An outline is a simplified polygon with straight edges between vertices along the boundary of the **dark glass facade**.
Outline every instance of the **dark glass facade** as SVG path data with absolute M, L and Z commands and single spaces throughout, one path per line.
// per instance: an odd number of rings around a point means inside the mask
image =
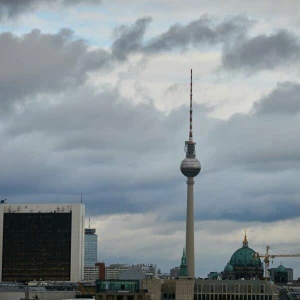
M 97 293 L 106 292 L 123 292 L 139 292 L 140 290 L 139 280 L 96 280 L 96 291 Z
M 11 281 L 26 282 L 34 280 L 54 280 L 59 281 L 70 280 L 71 241 L 71 225 L 72 217 L 71 213 L 4 213 L 3 241 L 2 274 L 2 281 Z

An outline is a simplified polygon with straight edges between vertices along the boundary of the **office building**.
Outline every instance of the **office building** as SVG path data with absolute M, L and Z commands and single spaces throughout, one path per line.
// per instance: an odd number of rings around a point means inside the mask
M 171 269 L 170 270 L 170 277 L 175 278 L 179 278 L 180 268 L 181 267 L 175 267 Z
M 86 228 L 85 231 L 85 247 L 84 262 L 84 266 L 86 267 L 90 267 L 95 266 L 95 265 L 97 261 L 97 240 L 96 229 Z
M 96 266 L 100 267 L 99 268 L 99 278 L 100 280 L 104 280 L 105 278 L 105 263 L 103 262 L 99 262 L 95 264 L 97 265 Z
M 129 279 L 133 278 L 135 279 L 137 275 L 139 279 L 140 278 L 151 278 L 157 276 L 157 266 L 153 264 L 139 264 L 135 265 L 123 264 L 110 264 L 112 265 L 106 267 L 106 277 L 104 277 L 108 280 L 116 280 L 120 279 L 120 275 L 122 279 Z
M 85 267 L 84 270 L 84 280 L 87 281 L 94 281 L 98 279 L 104 280 L 105 278 L 105 263 L 101 262 L 101 263 L 99 262 L 94 265 L 96 266 L 90 267 Z
M 0 209 L 0 281 L 9 281 L 26 282 L 35 280 L 40 281 L 48 280 L 59 281 L 77 281 L 83 279 L 84 253 L 84 226 L 85 206 L 82 204 L 10 204 L 2 203 Z
M 99 268 L 95 267 L 95 265 L 97 261 L 97 240 L 96 229 L 89 228 L 85 228 L 85 244 L 84 265 L 84 280 L 94 280 L 99 278 L 99 274 L 96 273 L 99 271 Z
M 115 280 L 119 279 L 119 277 L 120 273 L 125 271 L 131 266 L 127 264 L 112 264 L 108 266 L 106 266 L 105 279 L 110 280 Z
M 99 266 L 95 266 L 93 267 L 85 267 L 84 270 L 84 280 L 87 281 L 96 281 L 94 280 L 99 279 Z

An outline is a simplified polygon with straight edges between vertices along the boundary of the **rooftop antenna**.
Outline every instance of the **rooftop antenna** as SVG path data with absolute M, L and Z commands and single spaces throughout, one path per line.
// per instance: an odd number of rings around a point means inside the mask
M 191 70 L 191 74 L 190 89 L 190 125 L 189 138 L 189 142 L 193 142 L 193 138 L 192 125 L 192 110 L 193 112 L 192 107 L 192 68 Z
M 90 216 L 89 218 L 89 230 L 90 228 Z
M 83 198 L 82 200 L 83 196 L 82 198 L 82 192 L 81 194 L 81 205 L 83 202 Z
M 195 144 L 193 141 L 192 121 L 193 108 L 192 107 L 192 69 L 191 69 L 190 94 L 190 123 L 189 136 L 189 140 L 185 142 L 185 147 L 186 157 L 189 158 L 194 158 L 196 157 L 195 148 Z

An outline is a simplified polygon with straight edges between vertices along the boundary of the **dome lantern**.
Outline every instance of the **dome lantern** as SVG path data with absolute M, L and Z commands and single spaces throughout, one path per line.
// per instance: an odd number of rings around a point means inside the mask
M 246 230 L 245 229 L 245 234 L 243 242 L 243 247 L 246 248 L 244 247 L 248 248 L 248 242 L 246 234 Z

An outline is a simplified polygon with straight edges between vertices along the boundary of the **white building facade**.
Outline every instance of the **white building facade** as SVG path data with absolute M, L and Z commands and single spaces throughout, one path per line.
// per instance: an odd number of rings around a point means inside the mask
M 25 282 L 35 280 L 77 281 L 83 280 L 84 260 L 84 232 L 85 208 L 84 204 L 9 204 L 5 203 L 0 205 L 0 281 L 18 281 Z
M 123 279 L 131 279 L 139 277 L 138 278 L 138 279 L 147 278 L 157 277 L 157 266 L 153 264 L 138 264 L 134 265 L 126 264 L 110 264 L 112 265 L 106 267 L 106 271 L 105 278 L 106 280 Z

